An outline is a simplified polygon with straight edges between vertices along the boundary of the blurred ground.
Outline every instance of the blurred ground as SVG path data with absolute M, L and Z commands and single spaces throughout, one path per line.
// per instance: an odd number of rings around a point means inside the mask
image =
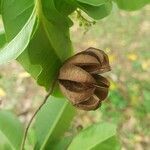
M 79 111 L 77 117 L 74 119 L 73 124 L 78 129 L 99 121 L 107 121 L 115 123 L 118 125 L 119 136 L 123 145 L 123 150 L 150 150 L 150 68 L 150 52 L 149 48 L 150 40 L 150 6 L 147 6 L 139 11 L 131 12 L 127 12 L 119 10 L 115 7 L 110 16 L 101 20 L 94 25 L 91 26 L 86 33 L 84 27 L 79 27 L 75 14 L 71 17 L 75 19 L 75 24 L 72 28 L 72 39 L 76 51 L 80 51 L 92 46 L 103 50 L 109 54 L 112 71 L 106 75 L 111 82 L 111 90 L 108 99 L 105 101 L 100 109 L 94 112 L 88 112 Z M 41 101 L 45 93 L 44 89 L 38 86 L 35 82 L 22 68 L 19 64 L 14 61 L 10 64 L 4 66 L 0 68 L 0 108 L 10 109 L 19 115 L 21 120 L 25 121 L 29 119 L 34 110 Z

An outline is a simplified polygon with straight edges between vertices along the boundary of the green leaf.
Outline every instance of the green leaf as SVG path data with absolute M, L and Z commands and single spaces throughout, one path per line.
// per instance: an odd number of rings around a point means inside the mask
M 36 10 L 36 13 L 39 19 L 38 25 L 35 27 L 34 34 L 27 48 L 17 59 L 25 69 L 28 72 L 36 79 L 38 84 L 44 86 L 48 90 L 51 85 L 53 80 L 56 78 L 58 70 L 64 60 L 68 58 L 72 53 L 72 46 L 69 33 L 69 20 L 68 16 L 63 15 L 55 8 L 55 4 L 53 0 L 51 1 L 47 1 L 43 0 L 41 5 L 40 1 L 37 1 L 36 6 L 33 1 L 27 0 L 21 0 L 23 1 L 13 0 L 14 1 L 5 0 L 3 5 L 3 9 L 2 13 L 3 17 L 4 25 L 6 29 L 6 34 L 9 40 L 13 38 L 20 30 L 22 26 L 26 23 L 27 18 L 30 14 L 34 6 Z
M 6 111 L 0 111 L 0 129 L 1 131 L 5 136 L 8 140 L 11 145 L 14 149 L 19 150 L 19 149 L 21 145 L 23 134 L 23 127 L 19 120 L 12 114 L 10 112 Z
M 90 5 L 95 6 L 99 6 L 109 1 L 110 0 L 77 0 L 78 2 Z
M 34 0 L 20 0 L 22 1 L 14 0 L 3 0 L 2 3 L 1 10 L 2 8 L 2 17 L 6 33 L 7 39 L 9 41 L 11 41 L 20 31 L 24 26 L 28 20 L 31 15 L 33 11 L 34 5 Z
M 19 1 L 17 0 L 9 1 L 11 0 L 6 0 L 4 1 L 3 2 L 2 9 L 2 13 L 3 21 L 5 29 L 8 42 L 12 40 L 20 31 L 23 27 L 24 26 L 31 15 L 34 7 L 34 0 L 23 0 Z M 26 49 L 17 59 L 26 70 L 27 71 L 35 78 L 41 71 L 41 67 L 37 65 L 32 65 L 30 61 L 29 53 L 27 47 Z
M 74 1 L 66 0 L 58 0 L 56 1 L 55 2 L 55 6 L 56 8 L 62 15 L 67 16 L 71 14 L 76 8 L 76 5 Z
M 37 142 L 36 149 L 49 149 L 49 147 L 53 141 L 59 140 L 59 139 L 69 127 L 70 123 L 71 122 L 73 118 L 75 113 L 73 108 L 72 107 L 65 98 L 56 98 L 51 96 L 41 110 L 38 115 L 36 119 L 34 127 L 35 127 L 35 133 L 37 138 Z
M 4 31 L 1 31 L 0 34 L 0 48 L 4 46 L 5 43 L 6 45 L 6 36 Z
M 45 27 L 47 31 L 47 35 L 51 44 L 60 60 L 63 61 L 67 58 L 71 56 L 72 52 L 72 45 L 69 34 L 69 26 L 71 23 L 70 18 L 69 20 L 68 16 L 64 16 L 58 12 L 55 5 L 54 0 L 49 1 L 45 0 L 44 0 L 42 1 L 41 2 L 42 10 L 41 15 L 43 16 L 42 21 L 43 22 Z M 42 13 L 43 11 L 43 15 Z M 45 19 L 44 17 L 45 15 Z M 46 19 L 47 17 L 47 21 Z
M 109 138 L 95 147 L 91 148 L 91 150 L 111 150 L 113 146 L 113 150 L 121 150 L 121 147 L 119 142 L 118 141 L 117 137 L 115 136 L 113 136 Z
M 5 46 L 1 49 L 0 50 L 0 64 L 2 64 L 10 61 L 17 58 L 26 48 L 28 45 L 32 34 L 33 28 L 35 24 L 36 18 L 34 11 L 31 16 L 27 22 L 21 30 L 16 36 L 13 40 L 12 40 Z
M 34 66 L 30 68 L 28 67 L 30 66 L 25 64 L 29 69 L 25 69 L 29 72 L 34 76 L 40 86 L 41 85 L 45 86 L 47 90 L 48 90 L 51 85 L 53 80 L 55 80 L 56 77 L 59 69 L 62 64 L 62 62 L 72 54 L 72 46 L 71 41 L 69 35 L 69 26 L 66 17 L 63 16 L 59 14 L 59 13 L 54 6 L 55 6 L 53 2 L 51 1 L 42 1 L 42 6 L 39 2 L 38 6 L 40 20 L 39 25 L 35 34 L 29 45 L 28 49 L 27 54 L 29 57 L 31 65 L 38 65 L 42 68 L 37 68 L 38 71 L 33 75 L 32 70 L 36 70 Z M 43 40 L 42 45 L 41 43 L 41 39 Z M 53 16 L 55 16 L 55 20 L 54 18 Z M 19 57 L 19 61 L 21 60 Z
M 69 150 L 85 150 L 83 149 L 90 150 L 110 150 L 107 148 L 111 147 L 112 148 L 113 146 L 113 150 L 116 150 L 120 149 L 119 143 L 116 139 L 116 126 L 112 124 L 106 123 L 98 123 L 100 124 L 96 124 L 89 127 L 80 132 L 73 140 L 68 149 Z M 111 144 L 109 147 L 106 145 Z
M 3 150 L 10 150 L 14 148 L 12 147 L 11 146 L 8 141 L 6 137 L 5 137 L 1 131 L 0 132 L 0 149 Z
M 0 15 L 1 13 L 1 0 L 0 1 Z
M 150 0 L 115 0 L 115 1 L 120 9 L 129 10 L 129 11 L 136 10 L 140 9 L 141 8 L 147 4 L 150 3 Z
M 50 42 L 48 37 L 49 35 L 46 27 L 40 22 L 36 31 L 29 45 L 27 50 L 23 53 L 23 55 L 18 58 L 19 61 L 30 74 L 36 79 L 38 84 L 41 85 L 45 86 L 47 90 L 51 86 L 52 82 L 56 77 L 56 75 L 61 64 L 60 58 L 56 55 L 55 51 Z M 42 38 L 42 42 L 41 44 L 41 40 Z M 27 63 L 26 61 L 27 59 Z
M 79 3 L 79 8 L 80 8 L 85 12 L 91 17 L 94 19 L 99 20 L 97 19 L 101 19 L 109 15 L 112 9 L 112 2 L 108 1 L 108 2 L 99 6 L 93 6 L 81 3 Z
M 53 142 L 50 144 L 49 149 L 54 150 L 67 150 L 67 149 L 73 138 L 74 137 L 67 136 L 69 137 L 63 137 L 59 140 L 57 140 Z

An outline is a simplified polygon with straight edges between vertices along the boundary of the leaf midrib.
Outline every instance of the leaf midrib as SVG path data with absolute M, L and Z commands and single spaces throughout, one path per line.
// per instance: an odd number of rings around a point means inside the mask
M 23 13 L 33 6 L 34 4 L 34 3 L 28 6 L 28 7 L 24 9 L 18 14 L 13 18 L 11 19 L 14 20 L 21 15 L 23 14 L 21 13 Z M 33 7 L 33 9 L 34 9 L 34 8 Z
M 47 135 L 45 139 L 47 140 L 44 140 L 44 142 L 41 147 L 41 148 L 39 149 L 44 150 L 46 143 L 47 145 L 48 140 L 51 135 L 51 134 L 55 128 L 60 119 L 61 115 L 64 111 L 64 110 L 66 107 L 68 103 L 67 101 L 66 101 L 63 106 L 61 110 L 60 112 L 59 110 L 59 114 L 57 118 L 53 124 L 51 128 L 51 129 Z

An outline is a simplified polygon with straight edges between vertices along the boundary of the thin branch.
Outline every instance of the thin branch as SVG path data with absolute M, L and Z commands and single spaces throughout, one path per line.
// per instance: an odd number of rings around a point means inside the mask
M 52 85 L 51 89 L 49 91 L 46 95 L 42 103 L 41 104 L 34 113 L 29 122 L 27 125 L 26 129 L 25 130 L 23 139 L 21 147 L 21 150 L 24 150 L 25 143 L 27 138 L 28 131 L 32 123 L 32 122 L 37 114 L 41 109 L 48 99 L 48 97 L 52 94 L 56 81 L 57 80 L 55 80 Z

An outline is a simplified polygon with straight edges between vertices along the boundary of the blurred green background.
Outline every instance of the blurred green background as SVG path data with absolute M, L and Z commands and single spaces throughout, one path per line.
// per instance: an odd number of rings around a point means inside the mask
M 96 122 L 103 121 L 111 122 L 117 124 L 119 136 L 124 150 L 150 150 L 150 52 L 149 48 L 150 40 L 150 6 L 147 6 L 138 11 L 128 12 L 119 10 L 118 8 L 114 8 L 111 15 L 97 22 L 91 26 L 81 26 L 81 20 L 77 19 L 76 13 L 71 16 L 74 21 L 74 25 L 71 29 L 71 35 L 74 46 L 76 52 L 83 50 L 89 47 L 94 47 L 102 49 L 109 55 L 112 71 L 106 74 L 105 74 L 111 82 L 110 94 L 103 104 L 101 108 L 93 112 L 78 111 L 77 115 L 74 119 L 72 125 L 72 129 L 80 130 L 82 127 L 86 127 Z M 0 67 L 0 108 L 12 110 L 23 122 L 27 122 L 37 107 L 41 102 L 46 93 L 43 88 L 38 86 L 32 78 L 23 69 L 19 64 L 14 61 L 12 63 L 4 65 Z M 2 23 L 0 20 L 0 30 L 2 30 Z

